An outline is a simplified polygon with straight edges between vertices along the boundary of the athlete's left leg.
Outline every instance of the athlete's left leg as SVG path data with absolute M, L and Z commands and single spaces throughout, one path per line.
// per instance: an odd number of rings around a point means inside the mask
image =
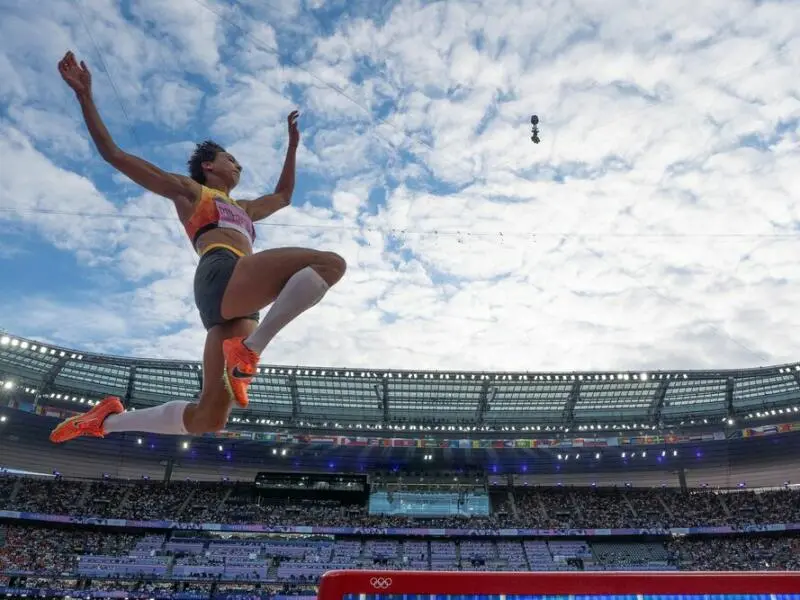
M 114 432 L 136 432 L 172 435 L 200 434 L 218 431 L 224 428 L 232 408 L 232 402 L 222 380 L 224 365 L 222 349 L 223 341 L 233 336 L 247 336 L 255 330 L 257 323 L 251 319 L 237 319 L 213 327 L 207 334 L 203 359 L 203 383 L 199 401 L 195 403 L 178 400 L 169 401 L 157 406 L 135 411 L 131 410 L 125 411 L 120 399 L 110 395 L 86 413 L 70 418 L 58 425 L 50 435 L 50 441 L 62 443 L 81 436 L 101 437 Z
M 223 340 L 235 336 L 247 336 L 255 330 L 257 322 L 251 319 L 237 319 L 212 327 L 207 333 L 203 357 L 203 378 L 201 394 L 197 403 L 182 401 L 171 401 L 159 406 L 142 410 L 126 412 L 109 416 L 104 425 L 106 432 L 141 431 L 177 435 L 199 435 L 224 429 L 233 406 L 231 399 L 224 386 L 223 381 L 224 360 L 222 350 Z

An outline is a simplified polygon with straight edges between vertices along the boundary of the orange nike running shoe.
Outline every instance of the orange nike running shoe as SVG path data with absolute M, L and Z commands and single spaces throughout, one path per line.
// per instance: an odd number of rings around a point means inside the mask
M 56 427 L 51 433 L 49 438 L 51 442 L 62 443 L 82 436 L 105 437 L 103 426 L 105 419 L 110 415 L 124 412 L 124 408 L 119 398 L 114 396 L 107 396 L 87 412 L 67 419 Z
M 249 402 L 247 393 L 247 389 L 256 373 L 259 356 L 244 344 L 244 337 L 235 337 L 223 341 L 224 370 L 223 381 L 228 392 L 240 407 L 246 408 Z

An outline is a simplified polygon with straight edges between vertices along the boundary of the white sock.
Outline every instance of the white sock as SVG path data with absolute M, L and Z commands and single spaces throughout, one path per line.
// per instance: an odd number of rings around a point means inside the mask
M 311 267 L 305 267 L 293 275 L 287 282 L 279 294 L 274 303 L 256 330 L 244 341 L 245 345 L 256 353 L 261 354 L 268 344 L 282 328 L 298 316 L 318 303 L 329 289 L 327 282 Z
M 184 435 L 189 434 L 184 424 L 184 410 L 192 403 L 184 401 L 170 401 L 155 407 L 109 415 L 103 423 L 103 428 L 106 433 L 121 432 L 137 432 L 174 435 Z

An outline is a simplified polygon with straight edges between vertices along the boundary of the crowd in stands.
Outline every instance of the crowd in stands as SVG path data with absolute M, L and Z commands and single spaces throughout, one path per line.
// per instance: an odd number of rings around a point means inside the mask
M 153 600 L 157 598 L 179 598 L 183 600 L 206 600 L 210 598 L 217 600 L 315 600 L 315 586 L 304 586 L 289 584 L 259 584 L 235 582 L 179 581 L 151 581 L 131 579 L 115 579 L 83 581 L 79 579 L 67 577 L 28 577 L 24 579 L 0 576 L 0 588 L 12 584 L 17 596 L 26 597 L 43 597 L 43 591 L 52 592 L 54 597 L 89 597 L 94 593 L 115 593 L 107 597 L 140 598 L 144 600 Z
M 492 509 L 490 516 L 417 518 L 369 514 L 365 506 L 324 502 L 264 500 L 250 485 L 180 482 L 81 481 L 0 477 L 0 509 L 37 513 L 140 520 L 167 520 L 237 524 L 254 523 L 277 526 L 305 525 L 339 527 L 418 527 L 491 529 L 510 528 L 555 529 L 591 528 L 635 528 L 662 529 L 670 527 L 727 526 L 742 528 L 753 525 L 800 522 L 800 492 L 789 489 L 759 493 L 744 491 L 721 493 L 706 490 L 687 493 L 674 489 L 515 488 L 511 495 L 506 489 L 491 491 Z
M 684 568 L 692 570 L 715 571 L 727 570 L 738 571 L 765 570 L 800 570 L 800 539 L 793 537 L 771 537 L 749 536 L 740 538 L 715 537 L 700 539 L 686 539 L 670 542 L 667 547 L 681 557 L 690 557 Z
M 6 526 L 0 529 L 0 571 L 4 574 L 25 574 L 30 577 L 89 577 L 94 582 L 155 580 L 169 578 L 196 578 L 208 580 L 274 582 L 284 584 L 313 584 L 323 572 L 335 568 L 448 570 L 464 571 L 574 570 L 795 570 L 800 569 L 800 538 L 753 534 L 730 537 L 681 538 L 664 541 L 551 540 L 525 541 L 466 539 L 459 540 L 329 539 L 276 540 L 267 536 L 223 539 L 185 532 L 183 537 L 168 534 L 137 536 L 111 531 L 100 533 L 71 528 L 58 529 L 29 526 Z
M 83 554 L 96 554 L 121 555 L 132 545 L 136 537 L 128 534 L 110 534 L 102 532 L 82 530 L 64 530 L 18 527 L 6 527 L 0 537 L 0 572 L 23 570 L 53 575 L 72 572 L 76 565 L 76 556 Z

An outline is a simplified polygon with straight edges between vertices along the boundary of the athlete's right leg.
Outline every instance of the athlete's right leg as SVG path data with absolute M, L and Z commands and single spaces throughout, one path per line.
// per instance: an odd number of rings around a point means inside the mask
M 313 287 L 315 292 L 319 292 L 321 281 L 327 289 L 342 279 L 346 269 L 346 263 L 342 257 L 335 253 L 301 248 L 278 248 L 263 251 L 239 259 L 229 280 L 223 296 L 220 308 L 221 315 L 227 319 L 242 317 L 257 312 L 277 300 L 293 277 L 305 273 L 303 279 L 314 283 L 302 284 L 298 287 Z
M 330 287 L 340 280 L 346 269 L 346 262 L 336 253 L 296 248 L 282 248 L 264 251 L 239 259 L 225 290 L 221 305 L 221 315 L 226 318 L 239 317 L 256 312 L 271 303 L 275 302 L 254 332 L 246 338 L 232 338 L 225 341 L 223 348 L 225 359 L 225 381 L 227 388 L 240 406 L 247 406 L 247 388 L 253 377 L 260 354 L 279 331 L 294 319 L 320 301 Z

